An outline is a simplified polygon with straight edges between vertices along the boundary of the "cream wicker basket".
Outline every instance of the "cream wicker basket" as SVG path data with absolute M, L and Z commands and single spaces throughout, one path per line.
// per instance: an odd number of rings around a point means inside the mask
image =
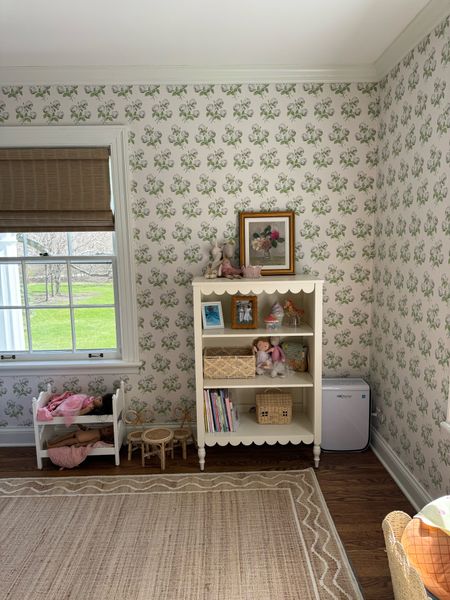
M 401 543 L 401 539 L 404 529 L 411 519 L 411 517 L 402 511 L 393 511 L 387 515 L 383 521 L 382 525 L 389 564 L 395 600 L 430 600 L 418 572 L 409 562 Z

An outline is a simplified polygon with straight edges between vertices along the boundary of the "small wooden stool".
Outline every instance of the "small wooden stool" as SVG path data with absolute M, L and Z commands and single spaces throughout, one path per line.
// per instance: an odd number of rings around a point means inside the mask
M 193 440 L 192 431 L 185 428 L 174 429 L 173 433 L 174 445 L 181 445 L 182 449 L 182 456 L 183 460 L 187 460 L 187 442 L 191 437 Z
M 131 456 L 133 451 L 142 447 L 142 431 L 137 430 L 127 433 L 128 455 L 128 460 L 131 460 Z
M 166 452 L 170 450 L 173 459 L 173 442 L 174 434 L 172 430 L 165 428 L 159 428 L 155 429 L 151 429 L 145 430 L 142 434 L 141 453 L 142 451 L 142 466 L 145 467 L 145 459 L 155 455 L 160 456 L 161 466 L 161 470 L 165 471 L 165 464 Z

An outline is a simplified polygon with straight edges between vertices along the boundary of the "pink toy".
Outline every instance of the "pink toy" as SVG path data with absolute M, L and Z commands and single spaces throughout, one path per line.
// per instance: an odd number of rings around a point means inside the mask
M 222 263 L 219 269 L 219 276 L 229 278 L 242 278 L 241 270 L 233 266 L 230 259 L 234 256 L 234 243 L 227 243 L 223 245 L 222 251 L 223 255 Z

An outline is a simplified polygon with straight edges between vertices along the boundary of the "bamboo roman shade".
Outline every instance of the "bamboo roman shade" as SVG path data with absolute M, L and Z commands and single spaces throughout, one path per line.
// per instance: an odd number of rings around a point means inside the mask
M 111 198 L 109 168 L 109 148 L 83 147 L 47 148 L 0 148 L 0 232 L 67 231 L 114 231 L 114 219 L 111 207 Z

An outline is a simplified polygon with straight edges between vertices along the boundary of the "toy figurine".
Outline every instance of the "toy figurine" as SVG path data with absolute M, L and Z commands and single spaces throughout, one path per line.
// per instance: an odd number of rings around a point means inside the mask
M 223 257 L 221 265 L 219 269 L 219 277 L 225 277 L 230 279 L 237 278 L 241 278 L 242 274 L 241 270 L 233 266 L 230 259 L 234 256 L 234 243 L 228 242 L 223 245 L 222 249 Z
M 277 337 L 272 336 L 270 339 L 270 343 L 272 346 L 271 351 L 271 357 L 273 365 L 271 372 L 271 377 L 276 377 L 278 374 L 281 378 L 285 376 L 286 364 L 285 366 L 286 360 L 285 355 L 280 345 L 280 337 L 276 336 Z
M 289 325 L 294 327 L 300 325 L 301 319 L 304 314 L 304 310 L 295 306 L 291 300 L 286 300 L 283 307 L 285 310 Z
M 267 338 L 258 338 L 254 341 L 253 348 L 253 352 L 256 356 L 256 375 L 262 375 L 266 372 L 271 372 L 273 368 L 273 363 L 271 357 L 271 344 Z

